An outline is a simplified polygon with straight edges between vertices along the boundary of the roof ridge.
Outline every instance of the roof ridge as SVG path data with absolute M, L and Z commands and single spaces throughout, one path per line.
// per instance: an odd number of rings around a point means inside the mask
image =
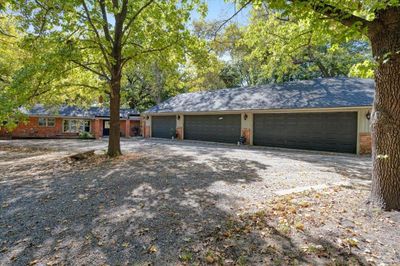
M 196 94 L 205 93 L 214 93 L 218 91 L 231 90 L 236 90 L 234 89 L 241 90 L 249 89 L 262 88 L 266 88 L 276 86 L 280 86 L 292 84 L 296 84 L 310 82 L 318 80 L 372 80 L 374 79 L 351 77 L 326 77 L 328 78 L 321 77 L 317 77 L 319 78 L 300 80 L 295 80 L 279 83 L 273 83 L 254 85 L 241 87 L 225 88 L 206 90 L 195 91 L 182 93 L 170 98 L 170 99 L 180 95 Z

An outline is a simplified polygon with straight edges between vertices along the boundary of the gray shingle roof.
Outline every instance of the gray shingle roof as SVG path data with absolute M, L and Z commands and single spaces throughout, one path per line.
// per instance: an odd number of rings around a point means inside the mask
M 253 87 L 226 89 L 181 94 L 167 100 L 158 105 L 151 108 L 144 113 L 192 112 L 221 111 L 247 110 L 276 109 L 326 108 L 341 107 L 348 107 L 371 106 L 373 101 L 375 86 L 375 82 L 371 79 L 347 78 L 321 78 L 317 79 L 291 82 L 281 84 L 265 85 Z
M 44 116 L 54 116 L 90 118 L 99 117 L 109 117 L 110 113 L 109 108 L 97 107 L 90 107 L 86 109 L 74 106 L 66 106 L 66 105 L 58 107 L 46 107 L 42 105 L 38 104 L 28 110 L 24 108 L 20 110 L 27 115 Z M 129 109 L 121 108 L 120 111 L 120 118 L 127 118 L 129 116 L 140 115 L 137 111 L 133 109 Z

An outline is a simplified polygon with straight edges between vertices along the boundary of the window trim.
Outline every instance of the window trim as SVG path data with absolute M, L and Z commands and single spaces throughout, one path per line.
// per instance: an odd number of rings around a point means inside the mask
M 50 117 L 51 118 L 46 118 L 46 126 L 49 127 L 55 127 L 56 123 L 56 118 Z M 54 121 L 53 125 L 49 125 L 49 119 L 52 119 Z
M 38 117 L 38 126 L 43 128 L 44 127 L 55 127 L 56 123 L 56 118 L 52 117 Z M 50 119 L 54 120 L 54 124 L 53 125 L 49 125 L 49 119 Z M 45 123 L 43 124 L 45 125 L 41 125 L 40 122 L 41 119 L 43 119 Z
M 92 132 L 91 121 L 90 119 L 81 119 L 65 118 L 67 119 L 63 119 L 62 124 L 62 132 L 68 134 L 78 134 L 82 132 L 86 132 L 90 133 Z M 65 131 L 65 129 L 64 125 L 65 121 L 76 121 L 79 123 L 82 123 L 83 121 L 83 128 L 85 129 L 86 126 L 85 125 L 86 122 L 89 122 L 89 131 L 81 131 L 79 130 L 80 126 L 79 127 L 78 126 L 76 131 L 70 131 L 71 128 L 70 123 L 71 122 L 68 122 L 68 131 Z
M 41 127 L 47 127 L 47 118 L 43 117 L 39 117 L 38 120 L 38 126 Z M 41 125 L 41 120 L 44 120 L 44 125 Z

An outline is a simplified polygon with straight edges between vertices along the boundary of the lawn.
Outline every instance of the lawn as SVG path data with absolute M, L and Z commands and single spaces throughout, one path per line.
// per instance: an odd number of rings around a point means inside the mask
M 357 156 L 229 146 L 199 143 L 151 140 L 131 140 L 122 142 L 124 156 L 109 161 L 102 153 L 106 146 L 106 141 L 58 140 L 21 140 L 17 141 L 0 141 L 0 200 L 1 206 L 0 229 L 0 264 L 33 265 L 85 264 L 96 265 L 152 265 L 203 264 L 248 265 L 260 264 L 275 265 L 345 264 L 362 265 L 386 263 L 393 264 L 400 262 L 400 215 L 395 212 L 383 212 L 368 206 L 370 158 Z M 70 160 L 68 155 L 94 148 L 97 154 L 83 161 Z

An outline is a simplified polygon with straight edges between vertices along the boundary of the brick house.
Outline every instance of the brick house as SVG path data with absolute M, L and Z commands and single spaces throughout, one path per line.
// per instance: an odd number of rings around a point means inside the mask
M 246 144 L 262 146 L 363 154 L 371 152 L 370 118 L 375 89 L 375 82 L 370 79 L 346 78 L 319 78 L 319 79 L 290 82 L 282 84 L 262 85 L 253 87 L 225 89 L 181 94 L 167 100 L 151 108 L 142 114 L 144 118 L 144 137 L 170 138 L 231 143 L 236 143 L 244 139 Z
M 4 129 L 0 129 L 0 137 L 5 138 L 75 138 L 79 137 L 80 132 L 87 132 L 97 139 L 109 135 L 109 109 L 101 107 L 92 107 L 85 109 L 72 106 L 63 106 L 56 108 L 47 108 L 42 105 L 37 105 L 29 110 L 22 109 L 22 112 L 27 115 L 27 120 L 21 121 L 15 129 L 10 132 Z M 120 109 L 120 129 L 122 137 L 141 136 L 141 118 L 138 112 L 132 109 Z

